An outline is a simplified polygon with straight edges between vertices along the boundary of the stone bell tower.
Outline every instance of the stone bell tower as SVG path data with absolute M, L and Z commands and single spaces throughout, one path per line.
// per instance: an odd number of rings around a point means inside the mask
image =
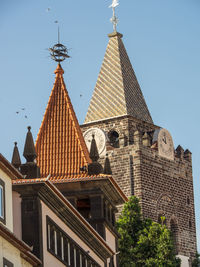
M 109 158 L 113 176 L 118 184 L 127 196 L 135 195 L 140 198 L 143 215 L 152 219 L 159 222 L 161 216 L 165 216 L 167 225 L 172 231 L 177 253 L 181 258 L 183 263 L 187 263 L 187 267 L 196 253 L 196 234 L 194 204 L 193 185 L 191 151 L 185 150 L 180 146 L 174 149 L 173 140 L 169 132 L 161 127 L 154 125 L 149 111 L 122 40 L 123 35 L 115 31 L 108 35 L 109 41 L 101 68 L 84 123 L 81 127 L 84 134 L 86 144 L 90 147 L 93 133 L 95 137 L 100 156 L 100 161 L 104 161 L 106 153 Z

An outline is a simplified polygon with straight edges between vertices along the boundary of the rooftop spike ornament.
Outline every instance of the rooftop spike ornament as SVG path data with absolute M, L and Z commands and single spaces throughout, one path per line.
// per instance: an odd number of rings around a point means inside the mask
M 58 28 L 58 43 L 56 44 L 51 48 L 49 48 L 50 53 L 51 57 L 54 61 L 59 62 L 59 63 L 63 61 L 67 58 L 70 58 L 69 54 L 68 56 L 68 51 L 67 47 L 61 44 L 60 42 L 60 38 L 59 25 Z M 58 21 L 55 21 L 55 23 L 58 23 Z
M 108 7 L 113 9 L 113 15 L 111 19 L 110 20 L 113 25 L 113 29 L 115 33 L 116 32 L 116 28 L 119 21 L 115 13 L 115 9 L 119 4 L 119 0 L 112 0 L 112 4 Z

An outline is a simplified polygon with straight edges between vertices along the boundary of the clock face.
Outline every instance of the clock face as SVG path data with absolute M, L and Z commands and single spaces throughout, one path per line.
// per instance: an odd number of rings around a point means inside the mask
M 166 158 L 170 160 L 174 160 L 174 147 L 172 138 L 169 132 L 165 129 L 159 129 L 159 131 L 157 137 L 158 147 L 158 151 L 159 155 Z
M 104 156 L 106 152 L 106 137 L 105 132 L 98 128 L 90 128 L 92 129 L 88 129 L 83 135 L 88 149 L 90 152 L 91 143 L 92 139 L 92 135 L 96 136 L 95 137 L 95 140 L 96 142 L 99 155 L 100 156 Z

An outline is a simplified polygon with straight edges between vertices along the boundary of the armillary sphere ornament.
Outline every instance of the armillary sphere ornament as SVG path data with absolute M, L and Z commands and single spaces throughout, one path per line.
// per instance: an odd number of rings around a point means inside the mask
M 60 43 L 60 39 L 59 26 L 58 28 L 58 43 L 56 44 L 51 48 L 49 48 L 50 53 L 51 57 L 54 61 L 59 62 L 59 63 L 63 61 L 67 58 L 70 58 L 69 54 L 68 56 L 68 51 L 67 47 Z M 56 22 L 57 24 L 57 21 Z
M 63 45 L 59 43 L 55 45 L 51 48 L 49 48 L 50 54 L 52 59 L 56 61 L 57 62 L 61 62 L 65 60 L 66 58 L 70 58 L 70 56 L 68 54 L 68 48 L 67 50 L 66 46 Z

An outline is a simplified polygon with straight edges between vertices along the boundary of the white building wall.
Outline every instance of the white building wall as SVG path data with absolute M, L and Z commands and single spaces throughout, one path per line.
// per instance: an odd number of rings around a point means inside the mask
M 106 240 L 106 241 L 110 248 L 115 252 L 116 252 L 116 244 L 115 237 L 110 230 L 106 227 L 105 226 Z
M 21 199 L 20 194 L 14 191 L 13 192 L 13 231 L 16 236 L 20 239 L 22 239 L 22 230 L 21 226 L 22 228 L 21 213 Z
M 190 266 L 189 263 L 189 257 L 181 255 L 177 255 L 177 257 L 181 259 L 181 267 L 189 267 Z
M 116 253 L 116 241 L 115 237 L 110 230 L 106 227 L 105 226 L 106 241 L 107 243 L 114 252 Z M 114 257 L 114 266 L 117 266 L 116 261 L 116 254 Z M 109 266 L 110 259 L 107 260 L 107 265 Z
M 104 267 L 104 263 L 94 252 L 94 251 L 89 248 L 75 233 L 58 218 L 48 207 L 48 206 L 41 202 L 42 210 L 42 223 L 43 243 L 43 251 L 44 267 L 56 267 L 54 266 L 64 267 L 65 265 L 50 253 L 48 252 L 47 247 L 47 233 L 46 224 L 47 226 L 46 220 L 46 216 L 48 216 L 68 235 L 84 250 L 89 252 L 90 257 L 94 259 L 100 266 Z

